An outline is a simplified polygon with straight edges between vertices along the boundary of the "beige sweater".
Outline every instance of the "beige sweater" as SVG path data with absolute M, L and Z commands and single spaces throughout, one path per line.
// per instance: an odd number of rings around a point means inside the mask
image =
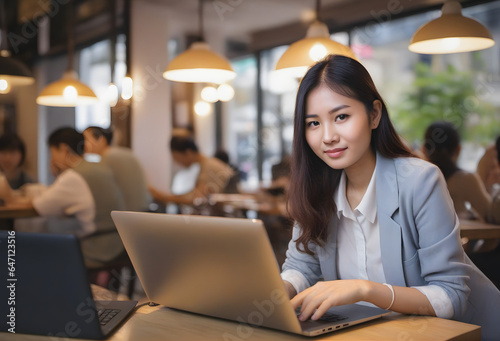
M 476 219 L 487 222 L 500 224 L 500 197 L 491 198 L 479 176 L 475 173 L 470 173 L 465 171 L 459 170 L 452 175 L 447 181 L 448 188 L 457 213 L 460 218 L 471 219 Z M 469 211 L 466 206 L 466 202 L 470 202 L 471 210 Z
M 483 182 L 485 186 L 487 191 L 492 195 L 493 189 L 493 185 L 500 182 L 500 166 L 498 162 L 496 147 L 497 146 L 493 145 L 486 149 L 485 153 L 478 163 L 477 169 L 477 173 Z

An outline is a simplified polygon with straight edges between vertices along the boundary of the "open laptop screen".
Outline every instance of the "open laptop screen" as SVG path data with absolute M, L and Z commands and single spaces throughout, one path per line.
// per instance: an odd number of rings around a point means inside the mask
M 32 233 L 15 233 L 11 231 L 0 231 L 0 298 L 0 331 L 20 333 L 46 335 L 60 337 L 73 337 L 95 339 L 103 338 L 103 334 L 97 318 L 95 305 L 90 288 L 79 245 L 78 239 L 73 235 L 36 234 Z

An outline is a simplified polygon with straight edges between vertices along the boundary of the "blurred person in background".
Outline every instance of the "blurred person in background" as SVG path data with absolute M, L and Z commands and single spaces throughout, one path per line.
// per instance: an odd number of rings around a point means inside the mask
M 35 181 L 22 169 L 26 154 L 25 144 L 19 136 L 13 133 L 11 133 L 0 136 L 0 170 L 5 176 L 7 181 L 11 188 L 15 190 L 27 183 L 32 183 Z
M 465 219 L 478 220 L 491 223 L 500 223 L 500 198 L 492 198 L 486 189 L 478 174 L 465 171 L 458 167 L 457 162 L 461 149 L 459 132 L 451 123 L 442 121 L 433 123 L 428 127 L 425 133 L 425 141 L 423 147 L 423 153 L 428 160 L 438 166 L 444 176 L 458 216 Z
M 480 160 L 477 167 L 477 173 L 483 182 L 487 190 L 491 194 L 495 194 L 500 188 L 500 136 L 498 136 L 495 142 L 495 144 L 487 148 L 484 154 Z
M 282 160 L 278 163 L 272 166 L 271 170 L 272 176 L 272 182 L 268 190 L 270 194 L 278 196 L 279 195 L 286 195 L 290 184 L 291 168 L 291 163 L 290 156 L 284 156 Z
M 170 143 L 170 147 L 173 159 L 175 163 L 186 169 L 197 163 L 201 166 L 196 181 L 195 188 L 184 194 L 177 194 L 167 193 L 159 191 L 153 187 L 148 188 L 155 200 L 165 203 L 174 203 L 184 205 L 196 205 L 195 200 L 199 199 L 203 202 L 211 193 L 222 193 L 224 190 L 229 180 L 234 174 L 230 166 L 218 159 L 213 157 L 208 157 L 199 152 L 198 148 L 191 136 L 172 136 Z
M 231 176 L 226 185 L 223 191 L 225 193 L 237 193 L 239 192 L 238 187 L 240 180 L 240 172 L 238 168 L 230 163 L 229 156 L 227 152 L 224 150 L 220 149 L 215 152 L 214 157 L 220 160 L 229 166 L 233 170 L 234 174 L 235 175 Z
M 83 135 L 85 139 L 85 153 L 93 153 L 101 156 L 101 164 L 108 167 L 112 172 L 124 199 L 125 205 L 125 209 L 131 211 L 147 211 L 151 201 L 151 197 L 148 191 L 146 177 L 141 164 L 130 148 L 112 146 L 113 134 L 111 130 L 95 126 L 91 126 L 84 130 Z
M 271 184 L 267 187 L 261 187 L 259 195 L 259 200 L 270 204 L 272 208 L 269 212 L 287 218 L 287 223 L 285 224 L 288 229 L 288 215 L 286 201 L 288 190 L 290 186 L 291 164 L 290 156 L 284 156 L 280 162 L 271 166 Z
M 120 193 L 110 170 L 98 164 L 86 162 L 83 157 L 84 145 L 83 135 L 70 126 L 55 130 L 49 137 L 48 141 L 51 157 L 51 169 L 56 178 L 53 184 L 40 194 L 31 199 L 29 203 L 41 217 L 47 217 L 44 232 L 55 233 L 72 233 L 81 238 L 81 246 L 86 266 L 91 268 L 113 260 L 124 252 L 123 245 L 110 216 L 111 210 L 124 210 L 124 205 Z M 28 218 L 19 227 L 16 220 L 16 230 L 29 231 L 31 227 Z
M 456 128 L 449 122 L 435 122 L 428 127 L 425 134 L 425 142 L 423 149 L 426 157 L 440 168 L 444 175 L 458 216 L 464 219 L 478 220 L 484 222 L 500 224 L 500 194 L 490 196 L 478 174 L 464 171 L 457 166 L 457 161 L 460 151 L 460 135 Z M 464 247 L 473 263 L 500 289 L 500 242 L 496 239 L 465 241 Z

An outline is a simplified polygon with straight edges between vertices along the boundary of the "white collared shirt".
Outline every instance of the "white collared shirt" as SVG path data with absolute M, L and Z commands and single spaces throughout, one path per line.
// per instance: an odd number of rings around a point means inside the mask
M 363 279 L 381 283 L 386 281 L 381 258 L 380 233 L 377 215 L 376 184 L 375 169 L 368 186 L 360 203 L 353 211 L 348 203 L 346 195 L 346 184 L 347 178 L 345 172 L 342 173 L 340 181 L 334 195 L 339 221 L 337 237 L 337 275 L 339 279 Z M 434 309 L 437 317 L 444 318 L 451 318 L 454 311 L 451 300 L 443 289 L 436 285 L 414 287 L 426 296 Z M 307 280 L 298 270 L 288 270 L 282 273 L 282 279 L 289 281 L 298 293 L 310 286 Z
M 339 279 L 360 279 L 369 280 L 381 283 L 385 283 L 385 277 L 382 265 L 380 243 L 380 237 L 377 212 L 375 181 L 375 170 L 366 191 L 358 206 L 353 211 L 350 206 L 346 196 L 346 185 L 347 177 L 343 171 L 339 184 L 335 193 L 334 198 L 337 208 L 337 214 L 339 221 L 337 236 L 337 274 Z

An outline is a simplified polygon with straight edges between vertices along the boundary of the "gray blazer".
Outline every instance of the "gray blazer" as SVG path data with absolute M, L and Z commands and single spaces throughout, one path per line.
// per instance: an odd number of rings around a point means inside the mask
M 377 154 L 376 173 L 376 188 L 378 221 L 380 229 L 380 238 L 382 263 L 387 283 L 398 286 L 412 286 L 437 285 L 444 289 L 453 304 L 455 320 L 480 325 L 482 329 L 482 340 L 498 340 L 500 336 L 500 293 L 492 283 L 470 260 L 464 253 L 460 240 L 458 220 L 444 179 L 438 168 L 428 162 L 414 158 L 404 158 L 390 159 Z M 329 225 L 328 241 L 321 247 L 312 243 L 309 248 L 316 254 L 312 256 L 298 251 L 294 242 L 300 234 L 300 227 L 295 225 L 283 270 L 293 269 L 302 273 L 311 285 L 320 280 L 338 280 L 336 238 L 338 219 L 335 213 Z

